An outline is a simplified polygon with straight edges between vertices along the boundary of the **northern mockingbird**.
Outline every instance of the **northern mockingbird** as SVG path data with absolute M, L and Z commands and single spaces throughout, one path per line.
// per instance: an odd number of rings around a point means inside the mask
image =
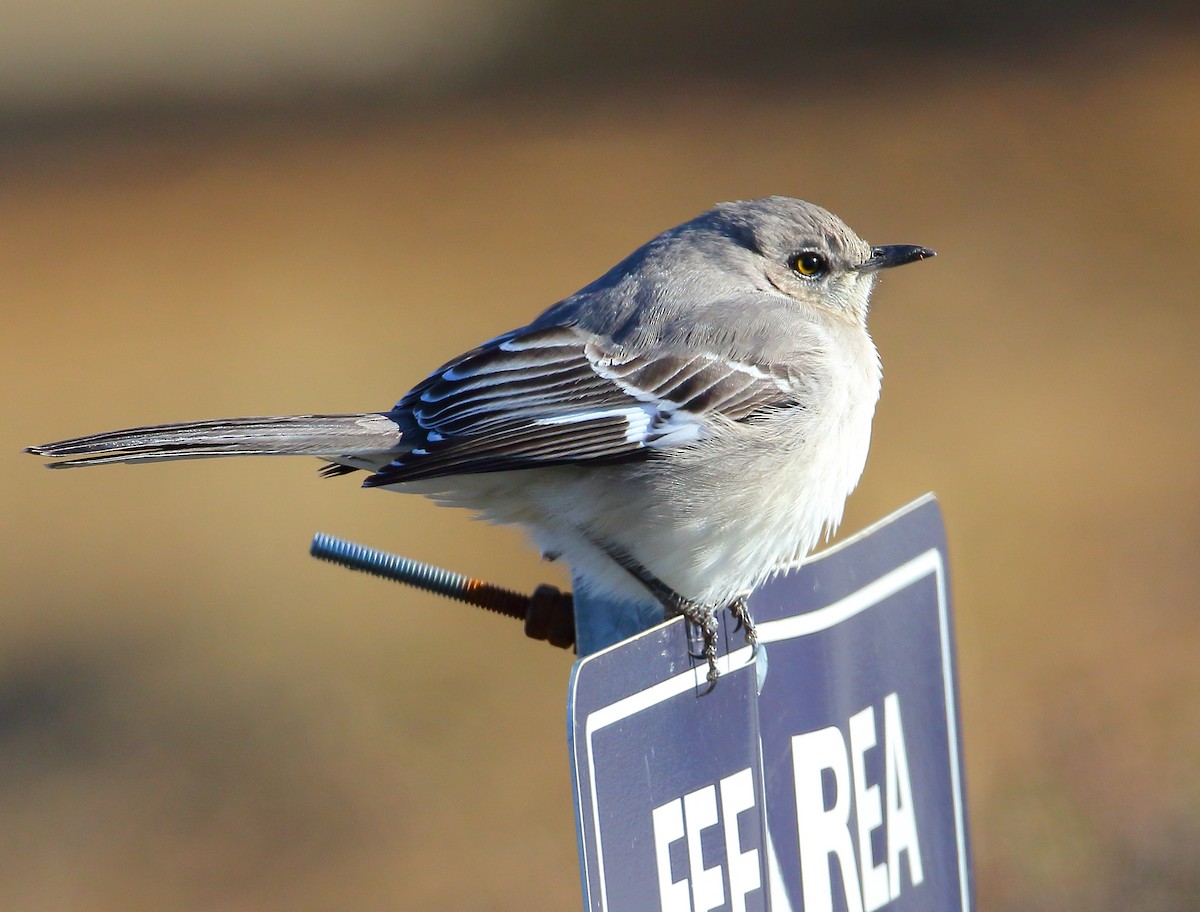
M 774 197 L 723 204 L 651 240 L 598 279 L 551 307 L 528 325 L 494 338 L 437 369 L 386 412 L 223 419 L 109 432 L 29 448 L 29 453 L 65 459 L 52 467 L 240 455 L 309 455 L 327 460 L 326 476 L 366 470 L 365 487 L 414 492 L 528 530 L 545 555 L 568 561 L 575 586 L 635 615 L 633 630 L 680 612 L 703 630 L 710 681 L 716 681 L 716 611 L 728 607 L 755 640 L 744 597 L 780 567 L 800 559 L 839 524 L 845 501 L 863 471 L 881 376 L 878 353 L 866 329 L 869 297 L 880 271 L 935 255 L 922 246 L 870 246 L 827 210 L 801 200 Z M 604 630 L 628 628 L 629 618 L 577 618 L 579 652 L 591 652 Z

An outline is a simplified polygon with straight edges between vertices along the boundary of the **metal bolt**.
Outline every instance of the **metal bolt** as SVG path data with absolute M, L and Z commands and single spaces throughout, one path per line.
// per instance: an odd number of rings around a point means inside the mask
M 524 621 L 527 635 L 563 648 L 572 646 L 574 642 L 573 598 L 550 585 L 540 585 L 531 597 L 435 566 L 358 544 L 323 533 L 316 533 L 310 549 L 311 556 L 349 568 L 406 584 L 513 618 Z

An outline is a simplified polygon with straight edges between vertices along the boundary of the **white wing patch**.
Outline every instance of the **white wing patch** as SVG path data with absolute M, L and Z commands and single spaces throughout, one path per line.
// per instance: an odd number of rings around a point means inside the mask
M 646 441 L 647 446 L 653 448 L 669 448 L 694 443 L 708 436 L 710 429 L 695 416 L 686 412 L 679 411 L 672 413 L 661 413 L 651 436 Z
M 706 428 L 694 415 L 668 408 L 662 403 L 652 406 L 648 403 L 645 405 L 614 409 L 584 411 L 538 419 L 533 424 L 543 426 L 593 423 L 606 418 L 619 417 L 626 420 L 625 442 L 639 447 L 660 448 L 678 446 L 697 441 L 703 437 Z
M 540 426 L 545 426 L 590 423 L 606 418 L 619 417 L 624 418 L 627 424 L 625 432 L 625 441 L 636 445 L 645 444 L 647 436 L 652 424 L 653 412 L 639 405 L 625 408 L 583 411 L 537 419 L 533 423 Z

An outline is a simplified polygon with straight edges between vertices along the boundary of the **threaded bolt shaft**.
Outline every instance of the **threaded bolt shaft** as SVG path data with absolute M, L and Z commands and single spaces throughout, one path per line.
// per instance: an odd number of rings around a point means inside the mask
M 349 568 L 406 584 L 454 599 L 506 616 L 521 620 L 526 619 L 530 603 L 530 597 L 442 568 L 358 544 L 323 533 L 316 533 L 310 549 L 311 556 Z

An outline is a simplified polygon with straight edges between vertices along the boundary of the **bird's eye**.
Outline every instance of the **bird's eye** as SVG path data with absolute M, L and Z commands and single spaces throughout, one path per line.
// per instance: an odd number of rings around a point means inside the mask
M 808 251 L 799 253 L 792 259 L 791 264 L 792 269 L 803 277 L 812 278 L 822 275 L 828 271 L 828 263 L 824 256 L 814 252 Z

